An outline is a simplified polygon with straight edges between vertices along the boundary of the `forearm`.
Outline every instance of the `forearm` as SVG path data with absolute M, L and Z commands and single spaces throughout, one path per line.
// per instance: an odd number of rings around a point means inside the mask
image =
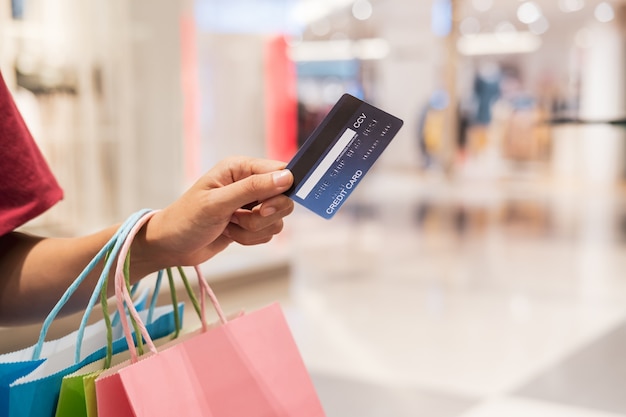
M 73 238 L 44 238 L 18 233 L 11 233 L 0 238 L 0 325 L 11 325 L 41 320 L 52 308 L 69 286 L 116 231 L 116 227 L 111 227 L 91 235 Z M 102 262 L 87 277 L 63 311 L 65 313 L 73 312 L 85 308 L 88 300 L 102 271 Z M 131 272 L 134 281 L 152 272 L 155 268 L 148 262 L 143 261 Z M 112 294 L 112 278 L 109 287 L 109 294 Z
M 285 169 L 283 162 L 239 157 L 222 161 L 202 177 L 182 196 L 169 206 L 156 213 L 135 237 L 131 252 L 131 279 L 135 282 L 148 274 L 167 267 L 198 265 L 208 260 L 234 242 L 245 245 L 266 243 L 283 228 L 283 218 L 293 211 L 293 201 L 283 194 L 293 184 L 293 175 Z M 0 237 L 0 325 L 37 321 L 44 318 L 67 288 L 117 230 L 113 227 L 88 236 L 64 239 L 35 237 L 14 232 Z M 64 312 L 83 309 L 101 273 L 101 264 L 86 278 Z M 240 209 L 251 201 L 261 201 L 251 210 Z M 109 295 L 112 294 L 113 282 L 110 278 Z

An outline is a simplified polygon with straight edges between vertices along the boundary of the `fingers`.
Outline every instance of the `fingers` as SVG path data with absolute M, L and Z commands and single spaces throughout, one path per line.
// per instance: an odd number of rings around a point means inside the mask
M 281 232 L 284 226 L 282 218 L 272 223 L 266 228 L 259 230 L 249 230 L 231 222 L 225 230 L 223 234 L 229 238 L 243 245 L 254 245 L 268 243 L 273 237 L 273 236 Z
M 221 251 L 234 241 L 246 245 L 250 245 L 268 242 L 272 237 L 283 229 L 283 218 L 291 213 L 294 207 L 293 202 L 282 193 L 289 189 L 293 182 L 293 174 L 285 168 L 284 162 L 261 159 L 238 157 L 220 162 L 199 179 L 194 185 L 177 200 L 154 216 L 144 229 L 143 245 L 151 266 L 193 265 L 202 263 Z M 252 210 L 242 210 L 241 207 L 253 201 L 260 201 Z
M 242 177 L 238 178 L 246 177 L 250 175 L 268 173 L 285 169 L 286 163 L 281 161 L 267 159 L 247 158 L 243 159 L 243 163 L 241 158 L 235 158 L 235 163 L 234 167 L 240 166 L 242 173 Z M 236 168 L 232 168 L 234 172 Z
M 263 203 L 252 210 L 239 210 L 231 217 L 231 222 L 227 227 L 225 233 L 228 237 L 239 243 L 246 245 L 250 245 L 264 243 L 268 242 L 274 235 L 280 233 L 283 228 L 283 217 L 290 215 L 294 208 L 294 202 L 283 194 L 267 200 Z
M 237 156 L 239 157 L 231 157 L 221 161 L 212 170 L 215 175 L 224 176 L 230 180 L 225 182 L 226 184 L 240 180 L 256 174 L 264 174 L 285 169 L 286 163 L 282 161 Z
M 285 196 L 278 196 L 265 202 L 260 206 L 255 207 L 252 211 L 242 210 L 235 213 L 231 218 L 231 222 L 240 226 L 249 231 L 260 231 L 268 227 L 273 223 L 291 214 L 294 208 L 294 202 Z
M 255 207 L 251 207 L 246 210 L 240 210 L 236 212 L 231 220 L 232 221 L 238 224 L 242 224 L 242 222 L 251 222 L 247 225 L 254 229 L 261 229 L 253 223 L 264 220 L 261 218 L 267 218 L 276 214 L 282 217 L 290 215 L 294 208 L 294 202 L 283 194 L 269 198 L 261 204 L 257 203 Z
M 253 201 L 265 201 L 280 194 L 289 189 L 293 182 L 293 175 L 288 169 L 258 174 L 254 174 L 214 190 L 214 202 L 222 204 L 224 209 L 230 212 L 234 212 L 238 209 Z M 270 206 L 266 206 L 268 211 Z

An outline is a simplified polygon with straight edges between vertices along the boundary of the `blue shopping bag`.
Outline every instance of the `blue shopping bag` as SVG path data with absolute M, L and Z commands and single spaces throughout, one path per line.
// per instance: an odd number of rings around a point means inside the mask
M 32 348 L 0 355 L 0 387 L 6 386 L 18 379 L 30 373 L 46 360 L 43 353 L 39 359 L 31 359 L 34 346 Z M 134 306 L 140 311 L 145 310 L 149 296 L 149 289 L 146 288 L 137 299 Z M 59 343 L 59 340 L 49 342 L 45 342 L 41 349 L 45 352 L 49 352 L 48 345 L 55 343 Z M 119 326 L 119 317 L 116 312 L 113 326 Z M 134 289 L 139 288 L 135 285 Z M 152 298 L 155 299 L 154 295 Z M 154 308 L 153 304 L 151 307 Z
M 66 292 L 46 319 L 42 327 L 39 340 L 34 346 L 16 352 L 0 355 L 0 417 L 53 417 L 63 376 L 73 372 L 89 363 L 102 358 L 106 355 L 106 326 L 103 320 L 88 326 L 87 322 L 108 276 L 111 266 L 129 230 L 147 210 L 142 210 L 129 218 L 89 264 Z M 78 330 L 58 340 L 45 342 L 47 331 L 58 313 L 81 283 L 99 262 L 103 261 L 108 254 L 103 270 L 96 285 Z M 180 303 L 176 309 L 172 306 L 165 306 L 142 312 L 149 321 L 148 331 L 156 337 L 166 336 L 175 330 L 177 321 L 183 314 L 183 307 Z M 128 349 L 118 322 L 113 330 L 113 353 Z
M 54 417 L 60 389 L 63 377 L 76 371 L 91 362 L 104 358 L 106 354 L 106 346 L 104 346 L 79 361 L 66 366 L 56 363 L 55 359 L 49 358 L 31 373 L 9 384 L 6 390 L 6 415 L 1 409 L 0 416 L 19 417 Z M 148 332 L 156 338 L 166 337 L 176 329 L 172 305 L 155 308 L 155 320 L 147 326 Z M 113 355 L 128 349 L 123 335 L 119 333 L 114 336 Z M 103 338 L 106 330 L 103 324 L 99 330 Z M 59 353 L 66 358 L 72 354 L 65 351 Z M 182 315 L 182 303 L 179 307 L 179 314 Z
M 25 349 L 21 351 L 0 355 L 0 387 L 8 386 L 9 384 L 33 371 L 42 363 L 46 360 L 44 355 L 38 359 L 25 359 L 32 357 L 31 350 L 34 350 L 34 346 L 30 349 Z M 135 302 L 135 306 L 137 310 L 142 311 L 146 309 L 147 302 L 149 298 L 149 289 L 146 288 L 140 295 Z M 113 325 L 119 328 L 119 316 L 116 312 Z M 46 347 L 42 347 L 43 351 L 48 352 L 47 345 L 60 342 L 56 340 L 51 342 L 45 342 Z M 135 285 L 134 289 L 139 288 Z M 154 305 L 150 306 L 154 309 Z M 152 314 L 154 315 L 154 310 Z

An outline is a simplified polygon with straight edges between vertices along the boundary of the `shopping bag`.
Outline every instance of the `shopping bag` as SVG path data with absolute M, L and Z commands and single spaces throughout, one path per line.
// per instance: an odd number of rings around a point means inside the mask
M 76 340 L 71 338 L 71 334 L 60 339 L 43 342 L 41 349 L 41 354 L 39 359 L 32 359 L 33 353 L 37 346 L 33 346 L 17 351 L 0 354 L 0 386 L 4 386 L 23 376 L 28 374 L 38 367 L 41 363 L 45 361 L 47 356 L 52 354 L 52 351 L 67 342 L 73 346 Z M 136 309 L 140 311 L 145 309 L 147 298 L 150 290 L 146 288 L 140 295 L 135 303 Z M 114 326 L 118 326 L 118 332 L 121 333 L 121 328 L 119 324 L 118 313 L 115 313 Z M 93 331 L 87 330 L 85 336 L 88 338 Z
M 93 375 L 98 376 L 102 371 L 95 371 L 91 373 L 81 373 L 73 375 L 69 375 L 63 378 L 56 410 L 55 417 L 88 417 L 86 394 L 85 388 L 87 381 Z
M 100 321 L 88 326 L 87 322 L 96 300 L 109 272 L 111 264 L 116 256 L 111 256 L 106 262 L 78 331 L 55 341 L 45 342 L 47 331 L 51 323 L 72 294 L 98 262 L 102 261 L 107 253 L 116 254 L 130 228 L 146 211 L 144 210 L 133 215 L 122 225 L 116 234 L 102 249 L 68 289 L 44 322 L 39 340 L 35 345 L 17 352 L 7 354 L 0 356 L 0 417 L 48 417 L 53 416 L 63 376 L 74 371 L 86 364 L 103 357 L 106 353 L 105 325 Z M 154 337 L 161 337 L 172 332 L 174 328 L 173 311 L 182 316 L 182 304 L 175 309 L 170 306 L 161 307 L 155 310 L 153 320 L 146 330 Z M 113 351 L 118 352 L 126 349 L 126 343 L 123 339 L 121 327 L 118 325 L 114 334 Z M 146 319 L 147 311 L 140 314 Z
M 104 356 L 106 348 L 101 348 L 78 362 L 73 362 L 73 349 L 57 352 L 53 360 L 48 359 L 32 372 L 10 384 L 7 389 L 5 408 L 0 414 L 12 417 L 28 417 L 54 416 L 61 384 L 64 376 L 77 370 L 87 364 Z M 174 321 L 171 306 L 165 306 L 156 312 L 158 316 L 152 324 L 146 326 L 149 333 L 156 338 L 166 336 L 174 330 Z M 117 353 L 127 349 L 124 338 L 119 336 L 113 344 L 113 352 Z M 97 333 L 102 336 L 106 330 L 100 325 L 101 329 Z M 62 356 L 63 362 L 59 361 L 59 356 Z M 182 316 L 182 304 L 179 308 Z M 65 365 L 68 361 L 71 365 Z
M 39 409 L 49 409 L 53 412 L 62 378 L 65 373 L 69 373 L 81 366 L 105 355 L 105 348 L 100 347 L 104 344 L 98 340 L 103 339 L 104 327 L 100 322 L 88 328 L 86 332 L 86 338 L 97 337 L 86 343 L 86 350 L 92 350 L 93 352 L 77 363 L 73 363 L 74 346 L 64 343 L 76 338 L 76 331 L 60 340 L 58 344 L 65 346 L 56 350 L 49 360 L 53 362 L 50 366 L 40 370 L 39 366 L 49 359 L 41 359 L 37 361 L 25 361 L 17 365 L 26 364 L 14 375 L 6 374 L 5 380 L 0 386 L 0 416 L 27 416 L 25 408 L 35 407 Z M 164 306 L 156 309 L 154 313 L 155 317 L 148 329 L 155 338 L 171 333 L 175 329 L 173 310 L 171 306 Z M 120 329 L 116 329 L 114 350 L 118 352 L 126 349 L 126 344 L 122 337 Z M 30 404 L 35 391 L 39 397 L 37 404 Z M 183 315 L 183 306 L 179 304 L 179 314 Z M 49 392 L 44 394 L 42 390 Z M 55 361 L 57 366 L 53 367 Z M 36 385 L 43 385 L 37 388 Z M 71 364 L 65 367 L 67 363 Z
M 119 381 L 114 381 L 115 375 L 110 376 L 108 387 L 103 384 L 98 392 L 98 383 L 106 379 L 106 374 L 100 375 L 96 382 L 99 417 L 120 416 L 154 417 L 179 415 L 189 417 L 195 416 L 234 417 L 245 416 L 324 417 L 323 410 L 279 306 L 276 304 L 243 316 L 207 332 L 201 332 L 189 339 L 117 371 Z
M 97 416 L 94 381 L 105 369 L 129 359 L 129 351 L 123 351 L 113 356 L 112 344 L 108 344 L 107 357 L 88 364 L 71 374 L 64 376 L 61 384 L 55 417 L 93 417 Z M 164 271 L 159 271 L 156 281 L 153 295 L 149 307 L 147 321 L 151 322 L 160 289 Z M 155 345 L 161 346 L 179 335 L 182 325 L 180 319 L 175 317 L 175 332 L 171 335 L 156 340 Z M 147 290 L 134 303 L 137 310 L 145 307 L 147 300 Z M 105 290 L 103 289 L 101 300 L 103 311 L 108 311 L 108 304 Z M 107 331 L 112 338 L 113 328 L 113 323 L 109 326 L 106 320 Z M 171 287 L 173 286 L 172 275 L 168 269 L 168 275 Z M 172 295 L 172 305 L 178 304 L 176 298 Z M 119 320 L 119 311 L 115 318 Z
M 214 295 L 196 266 L 201 292 L 209 295 L 222 324 L 209 330 L 204 320 L 198 332 L 180 338 L 157 350 L 147 333 L 141 329 L 151 353 L 138 358 L 125 317 L 121 318 L 132 360 L 102 373 L 95 381 L 98 417 L 168 417 L 172 416 L 201 417 L 321 417 L 325 415 L 319 399 L 279 305 L 273 304 L 265 308 L 229 321 L 225 317 Z M 119 310 L 129 299 L 118 260 L 115 276 L 116 297 Z M 129 234 L 119 254 L 121 259 L 137 231 L 146 219 L 141 219 Z M 131 317 L 136 313 L 130 306 Z
M 46 338 L 40 335 L 40 339 L 37 344 L 29 348 L 23 349 L 18 351 L 0 354 L 0 386 L 4 386 L 29 373 L 40 365 L 54 350 L 59 343 L 63 343 L 64 338 L 57 340 L 46 342 L 41 341 Z M 57 306 L 64 305 L 67 300 L 74 292 L 88 273 L 92 271 L 96 264 L 104 258 L 107 252 L 112 249 L 120 234 L 125 231 L 124 226 L 127 228 L 131 220 L 137 220 L 144 211 L 131 215 L 128 224 L 126 222 L 101 250 L 85 269 L 72 285 L 69 287 Z M 50 322 L 57 316 L 54 308 L 44 323 L 41 333 L 45 334 Z M 106 271 L 110 271 L 110 264 Z M 32 357 L 37 355 L 37 359 Z
M 63 378 L 56 410 L 55 417 L 97 417 L 95 390 L 95 379 L 108 368 L 105 363 L 105 359 L 101 359 L 85 366 L 72 374 L 68 375 Z M 130 358 L 129 352 L 127 350 L 112 356 L 111 361 L 112 366 L 122 363 Z M 168 335 L 154 341 L 156 346 L 161 346 L 172 340 L 173 335 Z

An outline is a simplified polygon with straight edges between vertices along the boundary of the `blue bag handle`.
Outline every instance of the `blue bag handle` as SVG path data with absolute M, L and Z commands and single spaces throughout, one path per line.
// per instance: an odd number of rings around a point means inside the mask
M 108 275 L 112 264 L 117 257 L 117 255 L 126 237 L 134 225 L 144 215 L 152 210 L 147 209 L 143 209 L 130 216 L 89 263 L 76 279 L 67 289 L 63 295 L 48 315 L 43 324 L 38 341 L 33 350 L 33 360 L 39 360 L 44 342 L 50 327 L 52 323 L 69 299 L 75 292 L 79 286 L 93 270 L 97 264 L 103 260 L 109 251 L 111 252 L 106 261 L 101 274 L 97 282 L 82 319 L 77 338 L 77 343 L 75 357 L 75 361 L 79 363 L 80 357 L 80 350 L 84 335 L 84 331 L 89 317 L 101 292 L 105 279 Z
M 81 322 L 77 336 L 77 342 L 75 352 L 75 363 L 80 362 L 80 352 L 89 317 L 102 291 L 106 291 L 103 287 L 108 277 L 113 260 L 112 258 L 116 258 L 119 251 L 123 243 L 134 225 L 143 215 L 153 210 L 145 209 L 135 213 L 136 217 L 131 216 L 128 221 L 124 223 L 125 228 L 118 234 L 117 239 L 110 253 L 95 289 L 90 300 Z M 161 286 L 161 278 L 163 271 L 159 271 L 159 275 L 156 282 L 148 312 L 147 324 L 152 323 L 154 311 Z M 116 325 L 120 321 L 119 312 L 116 311 L 113 318 L 112 325 Z M 135 295 L 139 287 L 139 283 L 135 283 L 131 289 L 131 296 Z

